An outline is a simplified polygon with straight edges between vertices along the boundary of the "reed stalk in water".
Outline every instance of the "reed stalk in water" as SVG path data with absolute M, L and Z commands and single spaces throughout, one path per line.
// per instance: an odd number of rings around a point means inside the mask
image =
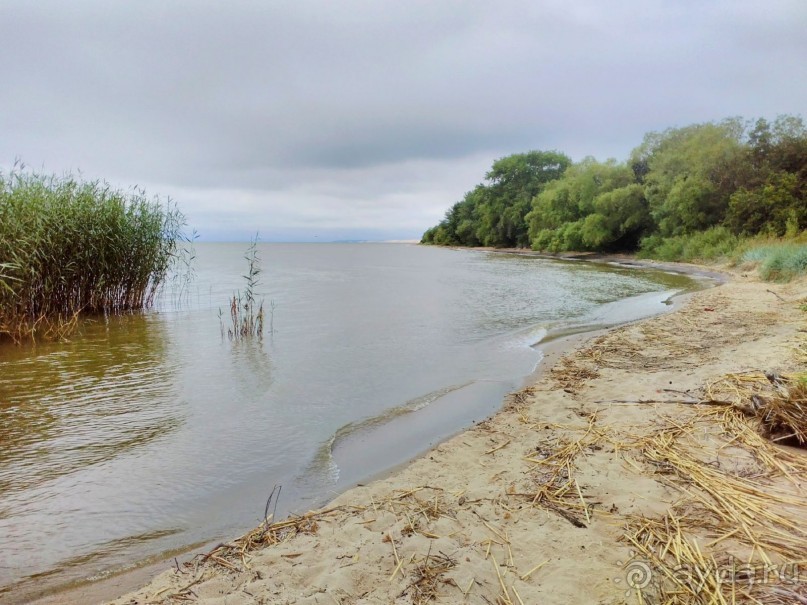
M 244 294 L 237 292 L 229 302 L 230 310 L 230 324 L 226 331 L 230 340 L 240 340 L 253 337 L 262 338 L 264 329 L 264 316 L 263 301 L 256 303 L 255 291 L 259 283 L 259 277 L 261 273 L 260 262 L 257 249 L 258 235 L 252 241 L 248 250 L 244 257 L 248 264 L 247 274 L 243 276 L 246 282 Z M 220 309 L 219 316 L 223 334 L 224 333 L 223 314 Z

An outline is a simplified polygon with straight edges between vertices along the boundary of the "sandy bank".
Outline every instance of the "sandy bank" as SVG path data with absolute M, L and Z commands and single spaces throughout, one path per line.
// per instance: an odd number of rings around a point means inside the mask
M 610 331 L 562 357 L 536 384 L 516 394 L 496 417 L 447 441 L 393 475 L 344 493 L 321 511 L 255 532 L 189 567 L 165 571 L 144 588 L 113 601 L 118 604 L 197 602 L 209 604 L 276 603 L 584 603 L 693 602 L 695 591 L 731 591 L 741 603 L 746 592 L 766 602 L 798 602 L 792 594 L 807 594 L 805 586 L 781 579 L 765 583 L 721 585 L 698 579 L 697 568 L 722 570 L 733 560 L 801 569 L 801 581 L 807 580 L 807 549 L 805 484 L 807 457 L 803 450 L 775 447 L 757 435 L 754 422 L 726 403 L 765 383 L 760 371 L 804 372 L 807 361 L 807 313 L 799 309 L 807 296 L 806 282 L 779 287 L 740 276 L 718 288 L 696 293 L 673 313 Z M 670 600 L 668 571 L 678 565 L 692 576 L 672 585 L 682 600 Z

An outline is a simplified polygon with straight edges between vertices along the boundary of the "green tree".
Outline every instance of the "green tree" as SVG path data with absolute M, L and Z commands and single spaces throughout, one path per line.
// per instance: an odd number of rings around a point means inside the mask
M 805 192 L 800 185 L 796 174 L 782 171 L 771 174 L 766 183 L 752 190 L 740 189 L 731 195 L 726 224 L 732 232 L 747 235 L 766 233 L 776 236 L 784 236 L 791 224 L 790 231 L 799 231 L 807 228 L 807 203 L 805 203 Z
M 602 163 L 589 157 L 569 169 L 562 178 L 552 183 L 533 200 L 533 210 L 526 216 L 531 244 L 534 249 L 554 251 L 573 250 L 630 249 L 636 246 L 639 238 L 651 222 L 642 187 L 635 182 L 636 176 L 632 168 L 612 160 Z
M 526 153 L 510 155 L 495 161 L 491 169 L 485 176 L 487 183 L 478 185 L 450 208 L 438 226 L 425 232 L 421 242 L 448 245 L 510 247 L 524 247 L 529 244 L 525 215 L 530 211 L 532 198 L 548 183 L 558 178 L 572 162 L 568 157 L 558 152 L 531 151 Z
M 486 246 L 505 247 L 525 247 L 529 245 L 529 240 L 525 216 L 531 210 L 531 199 L 544 188 L 546 184 L 559 178 L 571 164 L 571 160 L 566 155 L 553 151 L 529 151 L 531 152 L 510 155 L 495 161 L 491 169 L 486 175 L 488 195 L 479 208 L 480 223 L 477 236 Z
M 425 233 L 422 241 L 439 244 L 504 247 L 529 245 L 536 250 L 633 250 L 640 246 L 646 254 L 661 254 L 668 258 L 704 256 L 737 245 L 738 237 L 760 233 L 795 236 L 807 227 L 807 129 L 801 117 L 779 116 L 772 123 L 763 118 L 747 123 L 737 118 L 648 133 L 625 164 L 614 161 L 599 162 L 589 157 L 574 165 L 563 153 L 534 151 L 511 155 L 495 161 L 483 182 L 450 208 L 442 222 Z
M 641 237 L 651 227 L 652 222 L 642 186 L 635 182 L 600 194 L 594 200 L 594 212 L 587 216 L 583 224 L 582 234 L 583 240 L 587 247 L 597 250 L 632 250 L 637 248 Z
M 771 124 L 762 117 L 749 127 L 745 149 L 744 177 L 739 187 L 731 194 L 725 224 L 733 233 L 747 235 L 762 233 L 779 236 L 785 235 L 789 231 L 795 233 L 807 227 L 807 142 L 807 131 L 801 118 L 790 116 L 780 116 Z
M 631 165 L 646 165 L 646 173 L 643 178 L 645 195 L 653 218 L 662 236 L 685 234 L 706 229 L 723 221 L 728 207 L 730 195 L 736 190 L 742 173 L 743 147 L 741 143 L 744 127 L 738 119 L 731 119 L 717 124 L 709 123 L 668 130 L 661 134 L 651 133 L 645 137 L 643 144 L 632 153 Z

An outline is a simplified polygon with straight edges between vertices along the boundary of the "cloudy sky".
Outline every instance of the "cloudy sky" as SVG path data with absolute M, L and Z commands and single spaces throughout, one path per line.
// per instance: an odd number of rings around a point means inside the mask
M 0 168 L 7 170 L 17 158 L 45 172 L 81 171 L 89 178 L 103 178 L 120 187 L 137 185 L 177 201 L 203 239 L 246 239 L 259 230 L 263 240 L 406 239 L 418 237 L 483 176 L 494 158 L 531 149 L 558 149 L 578 160 L 585 156 L 625 158 L 646 132 L 731 116 L 757 117 L 807 113 L 807 2 L 803 0 L 530 0 L 518 1 L 430 0 L 160 1 L 0 0 Z

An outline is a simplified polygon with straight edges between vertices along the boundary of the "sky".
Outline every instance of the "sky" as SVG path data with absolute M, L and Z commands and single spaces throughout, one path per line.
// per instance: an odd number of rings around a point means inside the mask
M 807 115 L 807 3 L 803 0 L 518 0 L 417 0 L 171 1 L 0 0 L 0 170 L 7 172 L 18 158 L 34 170 L 50 173 L 80 172 L 88 179 L 104 179 L 116 187 L 144 186 L 149 193 L 175 201 L 203 240 L 245 240 L 259 232 L 262 241 L 304 241 L 416 239 L 479 182 L 496 158 L 533 149 L 562 151 L 574 158 L 625 159 L 647 132 L 734 116 L 775 118 L 779 114 Z

